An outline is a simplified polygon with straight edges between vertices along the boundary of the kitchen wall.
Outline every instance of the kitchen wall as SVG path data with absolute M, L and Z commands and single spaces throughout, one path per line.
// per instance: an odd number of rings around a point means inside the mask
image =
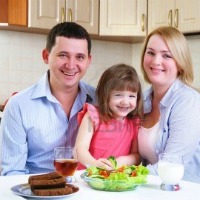
M 47 69 L 47 65 L 43 63 L 42 56 L 42 50 L 45 46 L 46 35 L 11 31 L 0 30 L 0 105 L 14 92 L 19 91 L 34 83 L 44 74 Z M 95 87 L 99 78 L 102 73 L 107 67 L 119 62 L 124 62 L 128 64 L 132 64 L 132 45 L 123 43 L 108 42 L 93 40 L 92 43 L 92 62 L 90 66 L 84 79 L 86 81 Z
M 44 74 L 47 69 L 47 67 L 43 62 L 41 54 L 42 50 L 45 46 L 45 42 L 46 36 L 42 34 L 36 34 L 12 31 L 0 30 L 0 104 L 3 104 L 6 99 L 14 92 L 19 91 L 29 86 L 34 83 Z M 84 80 L 94 86 L 96 86 L 98 80 L 103 71 L 109 66 L 114 64 L 123 62 L 134 66 L 140 75 L 139 64 L 140 66 L 140 53 L 142 45 L 141 43 L 136 44 L 132 44 L 115 42 L 108 42 L 104 41 L 92 40 L 92 62 L 83 80 Z M 187 37 L 189 44 L 190 48 L 192 52 L 192 56 L 195 69 L 195 76 L 194 85 L 200 88 L 200 77 L 199 79 L 200 71 L 200 36 Z M 148 86 L 143 82 L 143 89 Z

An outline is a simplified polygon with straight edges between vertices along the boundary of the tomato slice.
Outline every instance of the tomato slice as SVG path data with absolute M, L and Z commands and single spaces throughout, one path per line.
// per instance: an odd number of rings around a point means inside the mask
M 136 171 L 132 171 L 131 176 L 133 177 L 137 176 L 137 172 Z
M 125 168 L 125 166 L 123 166 L 119 168 L 118 167 L 117 172 L 123 172 Z
M 104 170 L 100 170 L 99 173 L 99 175 L 104 176 L 106 179 L 109 175 L 108 171 Z

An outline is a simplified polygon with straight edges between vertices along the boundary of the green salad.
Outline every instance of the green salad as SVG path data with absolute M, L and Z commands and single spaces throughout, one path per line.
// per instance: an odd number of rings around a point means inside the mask
M 117 167 L 117 163 L 115 158 L 112 156 L 108 158 L 112 163 L 114 168 L 114 170 L 110 171 L 96 167 L 91 167 L 87 168 L 85 173 L 81 176 L 92 188 L 100 190 L 116 191 L 120 191 L 131 190 L 135 188 L 139 185 L 144 184 L 147 182 L 147 175 L 149 174 L 149 170 L 145 167 L 141 165 L 137 166 L 133 165 L 132 166 L 128 166 L 124 165 L 120 167 Z

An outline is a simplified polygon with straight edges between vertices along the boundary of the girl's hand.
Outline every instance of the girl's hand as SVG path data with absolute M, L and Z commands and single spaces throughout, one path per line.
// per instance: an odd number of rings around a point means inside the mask
M 98 158 L 100 159 L 96 160 L 96 167 L 97 167 L 107 170 L 113 170 L 113 166 L 111 162 L 107 159 L 105 158 Z
M 125 160 L 123 156 L 121 156 L 117 158 L 116 159 L 118 167 L 120 167 L 124 165 L 125 164 L 126 164 Z

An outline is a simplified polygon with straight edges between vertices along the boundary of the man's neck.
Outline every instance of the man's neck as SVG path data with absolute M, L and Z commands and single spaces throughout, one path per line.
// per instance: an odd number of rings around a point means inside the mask
M 65 112 L 68 117 L 70 116 L 70 112 L 76 98 L 78 94 L 78 86 L 75 88 L 76 87 L 68 89 L 66 87 L 66 90 L 58 90 L 60 89 L 52 90 L 52 92 L 53 96 L 59 101 L 63 108 Z

